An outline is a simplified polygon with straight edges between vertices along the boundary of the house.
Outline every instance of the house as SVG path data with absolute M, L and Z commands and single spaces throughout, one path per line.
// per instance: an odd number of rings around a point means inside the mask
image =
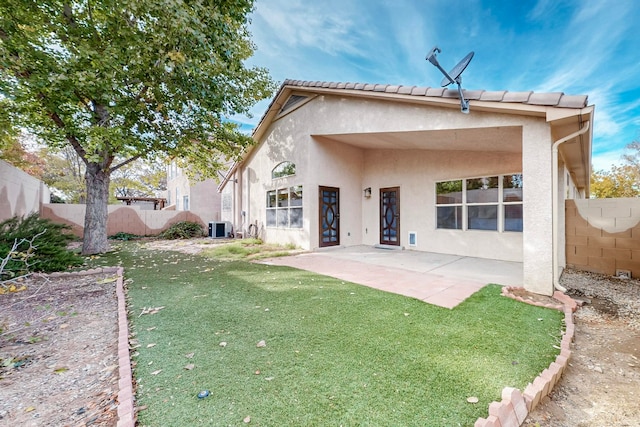
M 534 292 L 551 295 L 564 265 L 564 199 L 588 198 L 594 106 L 587 105 L 587 97 L 552 93 L 493 91 L 464 91 L 465 98 L 470 100 L 470 114 L 461 114 L 458 92 L 442 88 L 285 80 L 253 133 L 256 144 L 232 167 L 218 188 L 222 193 L 222 219 L 233 222 L 236 230 L 258 235 L 268 242 L 294 245 L 311 250 L 334 246 L 369 245 L 522 262 L 525 288 Z
M 197 216 L 202 224 L 206 227 L 209 222 L 220 221 L 221 194 L 217 190 L 218 182 L 211 178 L 195 182 L 189 179 L 185 171 L 177 165 L 174 160 L 167 165 L 167 180 L 166 207 L 163 209 L 181 211 L 188 211 Z

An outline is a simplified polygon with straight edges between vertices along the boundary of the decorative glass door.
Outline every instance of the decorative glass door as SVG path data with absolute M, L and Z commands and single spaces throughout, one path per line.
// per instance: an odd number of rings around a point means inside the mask
M 383 244 L 400 246 L 400 187 L 392 187 L 390 188 L 384 188 L 380 189 L 380 243 Z
M 332 187 L 321 187 L 319 189 L 319 205 L 320 209 L 319 216 L 320 222 L 319 227 L 320 231 L 319 242 L 319 247 L 335 246 L 340 244 L 340 232 L 339 221 L 340 217 L 339 208 L 339 189 Z

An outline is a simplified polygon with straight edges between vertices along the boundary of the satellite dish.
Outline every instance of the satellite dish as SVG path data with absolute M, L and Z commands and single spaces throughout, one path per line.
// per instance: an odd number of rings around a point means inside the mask
M 441 86 L 445 87 L 453 83 L 457 83 L 461 106 L 461 112 L 468 114 L 469 112 L 469 101 L 464 99 L 461 85 L 462 79 L 461 75 L 470 62 L 474 55 L 473 51 L 468 54 L 455 66 L 448 73 L 440 65 L 436 57 L 437 53 L 441 53 L 441 49 L 435 46 L 425 58 L 440 70 L 444 76 L 445 76 L 441 82 Z

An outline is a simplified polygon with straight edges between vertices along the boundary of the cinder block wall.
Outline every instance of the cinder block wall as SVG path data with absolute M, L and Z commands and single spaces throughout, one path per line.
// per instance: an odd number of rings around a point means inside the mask
M 566 248 L 566 257 L 567 267 L 615 276 L 617 270 L 629 270 L 634 278 L 640 278 L 640 198 L 618 198 L 616 199 L 591 199 L 567 200 L 565 204 Z

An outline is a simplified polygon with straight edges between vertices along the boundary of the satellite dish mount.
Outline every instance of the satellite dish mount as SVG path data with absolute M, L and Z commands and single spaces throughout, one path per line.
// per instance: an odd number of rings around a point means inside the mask
M 451 71 L 447 72 L 439 63 L 436 57 L 437 53 L 441 53 L 441 49 L 436 46 L 428 53 L 426 59 L 439 69 L 442 73 L 445 76 L 441 82 L 441 86 L 445 87 L 453 83 L 457 84 L 461 107 L 461 112 L 467 114 L 469 113 L 469 101 L 464 99 L 462 87 L 462 73 L 467 67 L 474 55 L 473 51 L 466 55 Z

